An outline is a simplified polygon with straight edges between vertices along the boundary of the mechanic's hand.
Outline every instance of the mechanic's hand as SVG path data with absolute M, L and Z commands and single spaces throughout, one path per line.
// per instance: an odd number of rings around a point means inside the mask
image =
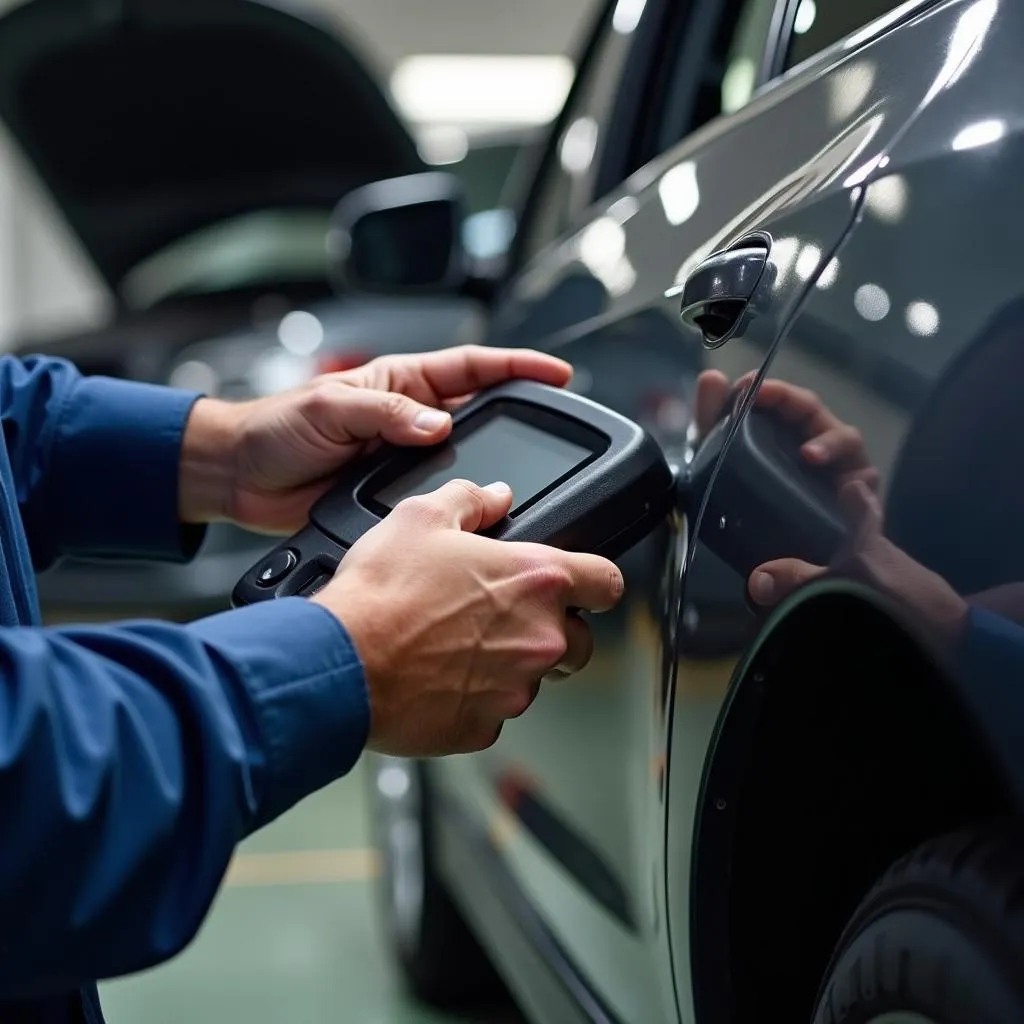
M 370 749 L 401 756 L 433 756 L 479 750 L 494 744 L 504 720 L 522 715 L 536 698 L 542 677 L 553 672 L 570 673 L 582 669 L 592 654 L 592 637 L 585 621 L 569 609 L 603 612 L 612 608 L 623 594 L 623 578 L 614 564 L 597 556 L 568 553 L 544 546 L 506 542 L 474 535 L 499 521 L 511 508 L 512 494 L 506 485 L 496 484 L 487 489 L 456 480 L 430 495 L 408 499 L 351 548 L 333 581 L 313 598 L 337 616 L 351 636 L 364 665 L 371 705 Z
M 948 642 L 954 642 L 963 628 L 968 608 L 967 602 L 941 577 L 914 560 L 884 536 L 882 509 L 878 498 L 864 480 L 855 479 L 844 484 L 840 491 L 841 504 L 850 528 L 847 542 L 827 569 L 796 559 L 782 559 L 764 564 L 752 573 L 749 583 L 749 592 L 754 602 L 766 608 L 773 607 L 800 587 L 826 575 L 856 580 L 866 584 L 901 604 Z
M 839 420 L 813 392 L 779 379 L 768 379 L 761 385 L 754 403 L 756 408 L 772 411 L 783 420 L 798 429 L 807 439 L 800 451 L 809 466 L 830 469 L 835 473 L 838 486 L 860 479 L 872 489 L 878 486 L 879 473 L 871 464 L 860 433 L 856 428 Z M 697 379 L 695 415 L 699 436 L 706 435 L 731 404 L 738 401 L 754 380 L 755 373 L 749 373 L 732 384 L 722 372 L 712 370 L 703 372 Z
M 183 447 L 179 510 L 183 523 L 229 520 L 248 528 L 270 533 L 289 533 L 305 525 L 311 505 L 330 488 L 332 476 L 342 465 L 383 441 L 403 445 L 432 445 L 445 439 L 452 428 L 449 410 L 479 390 L 518 377 L 562 387 L 571 379 L 572 368 L 561 360 L 537 352 L 468 346 L 426 354 L 381 357 L 355 370 L 321 376 L 303 386 L 275 396 L 238 404 L 202 399 L 196 404 L 186 429 Z

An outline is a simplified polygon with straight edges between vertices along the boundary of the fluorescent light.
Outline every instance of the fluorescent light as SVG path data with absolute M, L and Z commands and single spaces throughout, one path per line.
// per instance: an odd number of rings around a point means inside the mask
M 689 220 L 700 206 L 700 193 L 696 173 L 696 167 L 693 161 L 685 161 L 669 169 L 660 180 L 658 187 L 659 195 L 666 219 L 671 225 L 678 226 Z
M 218 394 L 221 382 L 218 373 L 206 363 L 198 360 L 191 360 L 180 364 L 174 368 L 170 375 L 168 382 L 170 386 L 200 393 L 213 398 Z
M 573 63 L 565 57 L 552 55 L 414 55 L 400 62 L 391 77 L 391 92 L 403 115 L 413 123 L 441 123 L 449 125 L 540 125 L 552 121 L 562 109 L 574 76 Z
M 1003 120 L 994 119 L 977 122 L 969 125 L 960 131 L 953 139 L 951 147 L 955 150 L 964 150 L 994 143 L 1004 136 L 1006 132 L 1006 124 Z
M 908 305 L 905 315 L 907 327 L 910 332 L 921 337 L 928 337 L 934 335 L 940 328 L 940 316 L 935 306 L 925 301 L 915 301 Z
M 859 286 L 854 297 L 854 304 L 857 311 L 864 319 L 873 322 L 881 321 L 888 315 L 891 305 L 888 293 L 881 287 L 872 283 Z
M 821 250 L 812 244 L 807 244 L 800 251 L 795 264 L 795 270 L 798 277 L 804 281 L 808 281 L 814 276 L 822 257 Z
M 816 282 L 816 287 L 821 290 L 827 290 L 834 284 L 838 276 L 840 268 L 840 264 L 837 258 L 833 257 L 820 274 Z
M 619 0 L 613 12 L 612 26 L 616 32 L 626 35 L 631 34 L 639 25 L 647 0 Z
M 904 217 L 908 203 L 909 187 L 903 175 L 894 174 L 874 181 L 867 188 L 865 196 L 865 205 L 874 216 L 885 223 L 897 223 Z
M 560 143 L 560 160 L 563 167 L 569 174 L 578 175 L 585 173 L 590 166 L 596 151 L 599 133 L 599 126 L 593 117 L 579 117 L 567 128 Z
M 845 121 L 852 117 L 870 95 L 876 76 L 876 66 L 873 61 L 864 60 L 854 63 L 827 78 L 830 114 L 833 121 Z
M 581 261 L 604 286 L 612 296 L 619 297 L 630 291 L 636 283 L 637 273 L 626 255 L 626 233 L 621 225 L 609 216 L 602 216 L 587 226 L 578 237 L 578 254 Z
M 753 95 L 756 83 L 757 69 L 754 61 L 747 57 L 738 58 L 730 64 L 723 75 L 721 87 L 721 102 L 723 114 L 734 113 L 747 103 Z
M 282 346 L 294 355 L 309 355 L 316 351 L 324 341 L 325 333 L 322 323 L 315 315 L 305 311 L 299 310 L 287 313 L 279 324 L 278 337 Z
M 793 28 L 794 33 L 798 35 L 806 34 L 812 27 L 816 19 L 817 9 L 814 0 L 801 0 L 796 13 Z

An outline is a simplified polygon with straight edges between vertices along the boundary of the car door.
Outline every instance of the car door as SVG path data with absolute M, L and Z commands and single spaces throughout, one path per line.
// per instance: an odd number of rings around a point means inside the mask
M 845 2 L 818 0 L 811 30 L 791 40 L 784 64 L 793 68 L 773 91 L 782 92 L 813 82 L 853 111 L 855 92 L 866 115 L 892 110 L 860 167 L 831 187 L 856 209 L 856 223 L 832 258 L 815 272 L 780 341 L 766 348 L 747 335 L 706 354 L 706 365 L 734 379 L 755 370 L 760 391 L 740 404 L 734 433 L 699 515 L 680 601 L 669 786 L 668 887 L 670 929 L 684 1020 L 758 1021 L 766 1005 L 781 1019 L 810 1019 L 817 987 L 845 922 L 878 875 L 895 859 L 956 821 L 970 803 L 966 781 L 975 777 L 961 734 L 939 734 L 945 704 L 938 687 L 911 706 L 898 697 L 908 662 L 886 638 L 887 619 L 858 616 L 865 602 L 838 602 L 826 616 L 799 620 L 753 605 L 748 587 L 755 564 L 784 557 L 819 566 L 836 547 L 820 546 L 814 493 L 835 500 L 836 481 L 818 492 L 800 445 L 825 423 L 842 431 L 850 460 L 840 467 L 877 491 L 881 521 L 868 503 L 829 504 L 825 511 L 845 527 L 852 558 L 837 554 L 837 574 L 872 588 L 886 602 L 896 601 L 911 560 L 967 596 L 1022 578 L 1019 526 L 1024 503 L 1010 453 L 1024 436 L 1019 399 L 1022 286 L 1016 243 L 1022 223 L 1019 201 L 1020 103 L 1004 91 L 1024 34 L 1024 11 L 992 0 L 905 5 L 875 24 L 860 26 Z M 732 620 L 716 653 L 719 671 L 710 692 L 697 684 L 708 672 L 698 638 L 712 610 L 702 588 L 709 579 Z M 785 407 L 795 410 L 775 472 L 764 476 L 751 458 L 763 417 L 782 419 Z M 941 650 L 940 617 L 901 602 L 921 651 Z M 877 534 L 908 558 L 871 575 L 865 545 Z M 731 675 L 734 682 L 710 763 L 704 765 L 712 717 L 694 708 L 717 713 Z M 695 824 L 692 816 L 704 769 L 704 787 Z M 993 797 L 991 791 L 974 801 L 977 813 Z M 843 94 L 831 90 L 842 75 L 849 85 Z
M 761 254 L 763 291 L 754 296 L 760 315 L 744 321 L 742 337 L 719 349 L 715 363 L 735 378 L 758 367 L 833 256 L 857 213 L 854 189 L 916 109 L 928 88 L 895 89 L 895 69 L 866 69 L 857 63 L 860 49 L 886 26 L 879 23 L 834 58 L 824 74 L 794 73 L 753 94 L 779 67 L 776 46 L 807 25 L 790 6 L 752 0 L 745 4 L 648 4 L 630 32 L 651 42 L 648 73 L 633 110 L 623 105 L 638 72 L 627 56 L 613 102 L 598 119 L 577 94 L 547 155 L 520 242 L 527 260 L 505 295 L 491 340 L 551 347 L 577 366 L 576 388 L 648 425 L 680 466 L 687 457 L 697 374 L 710 364 L 699 332 L 680 323 L 681 286 L 705 257 L 745 239 Z M 488 821 L 505 865 L 558 944 L 613 1018 L 649 1021 L 677 1015 L 669 965 L 688 983 L 685 931 L 673 958 L 663 908 L 665 867 L 662 848 L 664 801 L 671 800 L 672 818 L 685 823 L 695 807 L 703 756 L 726 685 L 738 611 L 731 592 L 720 593 L 715 572 L 692 580 L 688 595 L 703 594 L 681 619 L 695 660 L 674 680 L 663 654 L 677 635 L 677 579 L 687 549 L 684 514 L 624 559 L 629 595 L 620 611 L 595 621 L 598 651 L 591 666 L 570 683 L 548 683 L 530 714 L 508 726 L 492 751 L 444 768 L 444 783 Z M 602 177 L 604 146 L 639 140 L 649 151 L 703 119 L 703 126 L 633 170 L 596 203 L 579 201 Z M 675 721 L 671 794 L 664 784 L 670 707 Z M 615 26 L 617 5 L 610 10 L 607 32 L 625 33 Z M 884 13 L 890 5 L 880 2 L 861 14 Z

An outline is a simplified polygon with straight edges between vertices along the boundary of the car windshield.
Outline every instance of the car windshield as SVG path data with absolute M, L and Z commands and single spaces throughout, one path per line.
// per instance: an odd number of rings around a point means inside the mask
M 281 209 L 246 214 L 186 236 L 142 262 L 127 276 L 122 287 L 124 302 L 140 310 L 177 295 L 219 292 L 253 286 L 327 280 L 328 271 L 325 241 L 331 210 Z M 460 160 L 444 167 L 463 181 L 469 215 L 465 243 L 472 254 L 484 257 L 499 254 L 510 239 L 513 226 L 498 211 L 509 171 L 522 145 L 517 141 L 473 145 Z

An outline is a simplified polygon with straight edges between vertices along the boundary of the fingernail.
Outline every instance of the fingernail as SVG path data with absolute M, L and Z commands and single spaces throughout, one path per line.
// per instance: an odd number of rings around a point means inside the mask
M 511 493 L 511 488 L 507 483 L 498 481 L 488 485 L 483 489 L 489 492 L 500 495 L 504 497 Z
M 804 447 L 805 454 L 814 459 L 822 459 L 826 457 L 827 453 L 825 446 L 817 442 L 812 441 L 807 443 Z
M 768 573 L 762 572 L 757 572 L 753 574 L 750 583 L 750 589 L 751 595 L 756 602 L 760 604 L 770 604 L 774 595 L 775 589 L 775 584 L 773 579 Z
M 429 409 L 424 409 L 419 412 L 414 419 L 413 424 L 415 428 L 424 432 L 435 433 L 446 425 L 449 419 L 449 415 L 445 412 L 439 410 Z

